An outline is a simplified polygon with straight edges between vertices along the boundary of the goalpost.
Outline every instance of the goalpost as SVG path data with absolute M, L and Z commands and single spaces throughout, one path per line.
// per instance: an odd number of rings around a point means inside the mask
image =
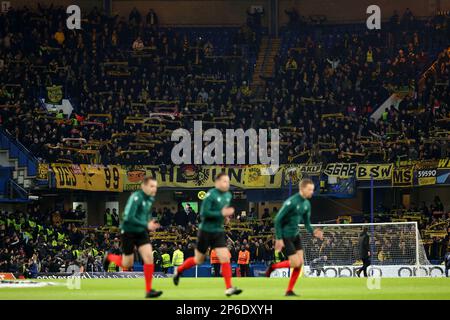
M 325 234 L 323 240 L 315 239 L 305 228 L 303 224 L 299 226 L 301 239 L 304 252 L 305 268 L 305 274 L 311 276 L 320 276 L 343 277 L 355 276 L 355 272 L 362 264 L 359 254 L 358 240 L 363 229 L 367 228 L 370 241 L 371 265 L 368 269 L 369 275 L 376 276 L 401 277 L 414 276 L 438 276 L 442 275 L 442 269 L 431 265 L 427 258 L 418 227 L 417 222 L 394 222 L 390 223 L 363 223 L 341 224 L 315 224 L 312 228 L 321 228 Z

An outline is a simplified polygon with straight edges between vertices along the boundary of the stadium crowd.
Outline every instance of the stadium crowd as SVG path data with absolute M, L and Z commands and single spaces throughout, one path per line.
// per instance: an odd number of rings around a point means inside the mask
M 0 212 L 0 272 L 9 272 L 33 278 L 39 272 L 76 272 L 80 271 L 99 272 L 103 271 L 102 258 L 106 251 L 115 252 L 120 252 L 120 236 L 114 221 L 108 226 L 109 220 L 105 220 L 105 225 L 97 227 L 86 227 L 85 212 L 80 208 L 71 211 L 57 210 L 46 211 L 40 209 L 38 205 L 29 206 L 27 212 Z M 174 251 L 179 248 L 183 251 L 184 259 L 194 255 L 194 245 L 197 232 L 197 213 L 193 223 L 180 217 L 182 213 L 175 213 L 166 208 L 163 212 L 154 212 L 154 216 L 161 222 L 161 230 L 152 234 L 152 243 L 154 247 L 155 263 L 157 270 L 161 271 L 168 268 L 163 262 L 161 255 L 170 254 L 169 265 L 172 266 L 172 259 Z M 244 221 L 228 229 L 227 236 L 233 262 L 238 263 L 239 251 L 248 249 L 252 262 L 271 262 L 274 258 L 270 219 L 264 220 L 257 220 L 253 223 Z M 116 270 L 112 264 L 110 271 Z
M 102 257 L 106 251 L 120 253 L 120 237 L 115 219 L 109 220 L 106 213 L 104 226 L 90 227 L 86 225 L 86 214 L 81 207 L 69 211 L 59 210 L 44 211 L 37 205 L 30 205 L 26 212 L 0 212 L 0 272 L 9 272 L 28 277 L 35 277 L 38 272 L 103 272 Z M 248 257 L 248 264 L 267 264 L 284 259 L 283 253 L 274 251 L 273 226 L 273 217 L 277 212 L 275 207 L 271 213 L 266 209 L 260 218 L 253 210 L 247 215 L 239 215 L 226 226 L 227 244 L 231 252 L 231 263 L 239 263 L 241 255 L 245 253 Z M 195 238 L 197 234 L 198 214 L 192 211 L 165 208 L 153 211 L 153 216 L 160 221 L 161 227 L 158 231 L 151 234 L 156 270 L 168 272 L 170 267 L 176 265 L 180 255 L 182 260 L 194 255 Z M 419 207 L 414 206 L 407 210 L 403 208 L 380 208 L 380 214 L 376 216 L 376 222 L 403 221 L 418 221 L 425 251 L 421 257 L 421 263 L 425 263 L 426 259 L 441 262 L 446 253 L 450 235 L 450 213 L 444 211 L 441 201 L 437 198 L 432 204 L 422 203 Z M 319 258 L 321 265 L 350 265 L 358 262 L 357 243 L 360 227 L 340 227 L 339 231 L 335 227 L 324 229 L 324 241 L 305 236 L 305 257 L 308 264 Z M 403 228 L 390 232 L 383 230 L 375 230 L 371 243 L 374 254 L 371 264 L 415 264 L 416 252 L 410 249 L 415 247 L 415 233 Z M 119 271 L 113 263 L 108 271 Z M 214 263 L 210 253 L 210 263 Z
M 295 19 L 282 34 L 282 46 L 274 61 L 274 75 L 265 79 L 265 86 L 260 94 L 251 87 L 252 74 L 263 31 L 260 14 L 248 12 L 248 23 L 238 28 L 166 28 L 159 25 L 157 13 L 151 10 L 145 15 L 134 9 L 127 18 L 107 16 L 94 9 L 86 17 L 82 30 L 68 30 L 65 26 L 65 8 L 38 6 L 37 12 L 26 8 L 14 9 L 0 15 L 0 124 L 42 161 L 136 165 L 145 164 L 171 164 L 171 131 L 180 127 L 192 130 L 194 120 L 202 120 L 204 128 L 281 128 L 280 162 L 289 163 L 348 161 L 369 162 L 427 159 L 437 159 L 449 156 L 449 83 L 450 59 L 448 18 L 436 17 L 421 22 L 407 9 L 401 18 L 396 12 L 386 28 L 370 31 L 355 25 L 310 27 L 306 24 L 301 32 L 294 27 L 299 20 L 293 12 L 288 13 Z M 105 227 L 87 227 L 84 210 L 42 210 L 37 206 L 29 206 L 26 212 L 0 212 L 0 272 L 11 272 L 33 277 L 39 272 L 103 271 L 101 257 L 106 250 L 119 251 L 118 212 L 105 213 Z M 167 209 L 153 213 L 163 227 L 152 235 L 157 270 L 166 271 L 174 262 L 174 251 L 183 251 L 183 258 L 192 257 L 199 214 Z M 250 263 L 267 263 L 284 259 L 273 248 L 272 214 L 266 211 L 259 220 L 254 214 L 231 221 L 226 229 L 233 262 L 238 263 L 242 252 L 248 252 Z M 312 240 L 309 259 L 326 256 L 326 264 L 354 263 L 356 258 L 353 240 L 330 231 L 323 242 Z M 418 212 L 421 231 L 438 224 L 447 228 L 446 236 L 424 237 L 425 250 L 430 259 L 442 259 L 448 240 L 448 214 L 432 215 L 439 203 L 432 208 L 425 204 L 406 213 Z M 412 240 L 405 233 L 398 242 L 390 235 L 373 238 L 378 263 L 409 263 L 415 256 L 399 261 L 389 261 L 388 252 L 404 252 Z M 401 100 L 398 109 L 391 104 L 386 105 L 376 121 L 369 116 L 394 92 Z M 45 109 L 45 101 L 50 106 L 68 97 L 75 110 L 69 115 L 56 108 Z M 391 208 L 387 220 L 404 219 L 406 209 Z M 401 215 L 391 214 L 394 209 Z
M 448 23 L 437 18 L 419 22 L 408 9 L 401 18 L 394 14 L 388 27 L 370 31 L 358 26 L 326 26 L 319 28 L 305 28 L 301 33 L 288 28 L 282 35 L 282 47 L 275 59 L 275 75 L 267 79 L 261 97 L 253 91 L 250 83 L 255 59 L 263 30 L 254 16 L 243 27 L 219 29 L 165 28 L 158 26 L 157 12 L 151 11 L 144 17 L 135 9 L 128 18 L 106 16 L 94 9 L 87 17 L 82 30 L 66 30 L 61 19 L 64 13 L 62 8 L 40 6 L 36 13 L 26 8 L 0 15 L 0 120 L 3 126 L 37 156 L 48 162 L 123 164 L 170 164 L 170 132 L 179 127 L 192 129 L 194 120 L 202 120 L 204 128 L 281 128 L 280 162 L 387 161 L 440 158 L 448 155 L 448 141 L 441 136 L 448 128 L 449 110 L 448 101 L 449 68 Z M 75 109 L 69 117 L 61 111 L 47 112 L 39 99 L 45 96 L 53 85 L 64 86 L 59 95 L 70 99 Z M 394 92 L 400 92 L 402 99 L 399 110 L 388 104 L 376 121 L 369 116 Z M 433 72 L 422 79 L 422 75 L 440 53 Z
M 321 34 L 315 37 L 308 33 L 287 29 L 281 54 L 275 57 L 276 73 L 274 78 L 268 79 L 265 94 L 278 111 L 278 127 L 289 126 L 296 128 L 299 132 L 293 143 L 294 148 L 289 150 L 289 156 L 302 163 L 312 156 L 316 162 L 345 161 L 396 161 L 400 159 L 435 159 L 448 154 L 448 142 L 444 139 L 431 139 L 438 132 L 448 130 L 449 100 L 447 87 L 449 83 L 448 73 L 449 69 L 448 29 L 442 28 L 441 19 L 430 19 L 426 21 L 417 21 L 409 10 L 401 20 L 394 16 L 389 25 L 379 32 L 370 32 L 360 25 L 351 30 L 337 26 L 319 28 Z M 369 117 L 392 93 L 405 92 L 398 108 L 388 104 L 377 121 Z M 442 48 L 434 76 L 429 76 L 423 86 L 418 85 L 420 77 L 434 58 L 433 52 Z
M 410 208 L 408 209 L 403 206 L 398 207 L 394 206 L 390 208 L 380 208 L 380 214 L 376 217 L 375 221 L 380 222 L 392 222 L 413 221 L 417 221 L 426 254 L 428 259 L 438 261 L 442 259 L 442 258 L 448 250 L 448 246 L 450 243 L 450 212 L 444 208 L 444 206 L 440 198 L 436 196 L 433 201 L 429 203 L 423 202 L 419 204 L 412 204 Z
M 255 55 L 257 48 L 257 35 L 247 26 L 224 30 L 207 28 L 198 30 L 161 28 L 137 18 L 137 11 L 126 20 L 118 17 L 107 17 L 94 9 L 88 16 L 82 31 L 71 31 L 64 29 L 61 17 L 65 11 L 62 7 L 40 8 L 36 13 L 27 9 L 10 11 L 0 16 L 1 33 L 0 56 L 2 64 L 0 104 L 2 124 L 36 155 L 48 161 L 66 160 L 78 163 L 89 163 L 95 154 L 104 163 L 131 163 L 138 164 L 151 159 L 152 163 L 168 162 L 167 153 L 161 148 L 168 138 L 165 130 L 182 126 L 179 121 L 181 113 L 191 115 L 199 112 L 205 122 L 212 117 L 228 116 L 228 106 L 248 96 L 251 65 L 248 59 Z M 69 97 L 75 108 L 69 119 L 58 109 L 54 115 L 44 111 L 38 98 L 44 96 L 45 89 L 53 85 L 64 85 L 63 95 Z M 164 112 L 168 118 L 156 116 L 152 118 L 150 114 Z

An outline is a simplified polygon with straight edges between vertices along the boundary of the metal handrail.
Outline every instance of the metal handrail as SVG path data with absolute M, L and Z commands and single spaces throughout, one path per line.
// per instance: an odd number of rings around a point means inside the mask
M 12 179 L 9 179 L 10 188 L 14 190 L 18 193 L 20 197 L 25 199 L 28 198 L 28 191 Z M 12 192 L 12 190 L 9 191 Z
M 29 161 L 31 161 L 38 165 L 39 161 L 23 144 L 22 144 L 4 128 L 1 125 L 0 128 L 0 133 L 4 134 L 11 142 L 13 144 L 21 151 L 25 154 Z

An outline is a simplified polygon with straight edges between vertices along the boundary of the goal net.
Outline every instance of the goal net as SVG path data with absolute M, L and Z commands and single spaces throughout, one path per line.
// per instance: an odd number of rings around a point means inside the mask
M 354 276 L 354 271 L 362 265 L 359 250 L 358 239 L 364 228 L 368 230 L 371 256 L 371 266 L 369 270 L 374 268 L 385 275 L 389 273 L 395 273 L 395 276 L 403 276 L 402 274 L 412 274 L 409 276 L 426 276 L 426 268 L 421 267 L 430 265 L 423 246 L 416 222 L 397 222 L 393 223 L 353 224 L 327 224 L 313 225 L 313 228 L 321 228 L 325 234 L 323 240 L 315 239 L 305 228 L 303 224 L 299 226 L 304 251 L 305 265 L 310 274 L 315 270 L 335 266 L 347 267 L 344 271 L 334 268 L 334 273 L 339 272 L 338 276 Z M 394 266 L 398 267 L 392 270 Z

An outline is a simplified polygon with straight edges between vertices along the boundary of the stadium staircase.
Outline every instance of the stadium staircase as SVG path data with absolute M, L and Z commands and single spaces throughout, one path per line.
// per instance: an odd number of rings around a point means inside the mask
M 376 121 L 380 119 L 385 109 L 394 106 L 394 108 L 398 110 L 399 105 L 405 96 L 405 94 L 403 93 L 398 92 L 394 92 L 372 113 L 370 117 Z
M 0 201 L 23 201 L 28 200 L 28 190 L 32 185 L 33 181 L 36 176 L 38 168 L 38 160 L 19 142 L 3 128 L 0 127 Z
M 273 76 L 275 69 L 275 64 L 274 58 L 279 51 L 281 43 L 281 39 L 277 38 L 270 38 L 266 36 L 261 39 L 261 43 L 253 75 L 251 89 L 255 94 L 255 98 L 261 98 L 264 93 L 264 78 L 267 78 Z
M 400 90 L 391 94 L 371 115 L 371 116 L 375 121 L 379 119 L 386 108 L 388 108 L 392 105 L 398 110 L 399 105 L 404 98 L 409 94 L 413 94 L 413 90 L 407 89 L 405 90 Z M 426 81 L 430 77 L 435 76 L 438 58 L 436 58 L 424 72 L 422 72 L 418 78 L 418 84 L 417 88 L 419 92 L 423 92 Z
M 425 90 L 425 85 L 428 78 L 435 76 L 436 72 L 436 70 L 438 67 L 438 58 L 436 58 L 431 65 L 421 76 L 418 82 L 418 86 L 419 92 L 423 92 L 424 88 Z M 447 49 L 450 50 L 450 47 Z

